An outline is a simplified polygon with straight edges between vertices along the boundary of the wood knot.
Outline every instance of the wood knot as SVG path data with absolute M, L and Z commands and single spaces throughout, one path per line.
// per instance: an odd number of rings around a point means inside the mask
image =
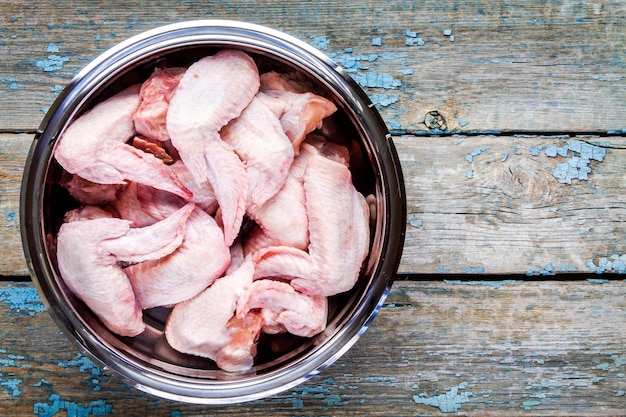
M 523 166 L 511 165 L 506 168 L 503 173 L 503 181 L 501 181 L 502 192 L 508 196 L 515 199 L 524 198 L 537 202 L 540 201 L 549 201 L 554 197 L 557 192 L 552 185 L 553 181 L 547 176 Z
M 447 123 L 445 117 L 439 112 L 435 110 L 429 112 L 425 115 L 424 124 L 428 129 L 432 130 L 447 131 Z

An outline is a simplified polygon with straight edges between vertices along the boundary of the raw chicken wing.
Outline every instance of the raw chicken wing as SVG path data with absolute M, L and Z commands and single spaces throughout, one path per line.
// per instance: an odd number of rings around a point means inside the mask
M 263 206 L 249 209 L 248 214 L 260 227 L 263 233 L 255 232 L 247 239 L 251 241 L 246 243 L 246 248 L 258 247 L 257 238 L 262 242 L 270 243 L 274 246 L 289 246 L 304 250 L 309 246 L 308 220 L 303 183 L 303 178 L 306 165 L 309 158 L 318 152 L 315 147 L 305 142 L 301 147 L 301 151 L 294 161 L 288 172 L 285 182 L 276 195 L 266 202 Z
M 186 69 L 181 67 L 172 67 L 164 69 L 157 68 L 145 82 L 141 85 L 140 96 L 141 102 L 137 110 L 134 115 L 134 121 L 136 130 L 139 134 L 156 141 L 167 141 L 170 139 L 166 124 L 166 119 L 169 103 L 176 88 Z
M 309 159 L 304 177 L 304 185 L 309 223 L 309 253 L 317 275 L 317 280 L 297 279 L 291 281 L 291 286 L 305 293 L 324 295 L 328 296 L 346 291 L 352 288 L 358 278 L 361 267 L 369 249 L 369 207 L 363 196 L 354 187 L 346 160 L 347 150 L 337 145 L 326 144 L 320 153 Z
M 220 368 L 243 370 L 252 366 L 251 357 L 244 355 L 240 357 L 239 363 L 223 363 L 219 360 L 223 351 L 230 348 L 233 343 L 238 345 L 238 350 L 246 348 L 239 343 L 243 341 L 253 345 L 257 341 L 246 337 L 242 338 L 240 332 L 241 326 L 228 326 L 229 321 L 235 316 L 236 304 L 238 299 L 252 282 L 254 267 L 251 257 L 247 257 L 238 269 L 226 276 L 219 278 L 209 287 L 193 298 L 178 304 L 174 307 L 166 323 L 165 334 L 168 343 L 175 349 L 180 352 L 208 358 L 215 360 Z M 252 352 L 253 348 L 248 347 L 248 351 Z
M 264 309 L 273 312 L 273 314 L 265 314 L 266 321 L 270 316 L 273 320 L 266 325 L 271 328 L 271 332 L 276 333 L 276 326 L 283 326 L 289 333 L 303 337 L 311 337 L 323 331 L 326 326 L 328 307 L 327 298 L 323 296 L 309 296 L 296 291 L 289 283 L 265 279 L 255 281 L 238 301 L 237 308 L 237 316 L 244 317 L 251 309 Z
M 248 180 L 244 164 L 234 152 L 231 146 L 220 139 L 219 132 L 222 127 L 239 115 L 257 93 L 260 84 L 258 70 L 253 60 L 245 52 L 233 50 L 222 50 L 214 55 L 203 58 L 191 65 L 181 79 L 170 101 L 166 121 L 167 129 L 173 145 L 178 151 L 182 160 L 198 183 L 208 180 L 214 191 L 221 210 L 226 244 L 230 245 L 237 236 L 245 212 Z
M 262 205 L 270 198 L 275 195 L 282 186 L 286 178 L 294 157 L 293 147 L 289 139 L 285 134 L 279 120 L 267 107 L 262 101 L 255 97 L 240 115 L 223 128 L 220 133 L 223 140 L 230 144 L 245 164 L 248 178 L 247 206 L 253 209 Z
M 182 244 L 172 253 L 165 257 L 132 265 L 124 269 L 129 278 L 140 306 L 144 309 L 160 306 L 169 306 L 193 297 L 213 283 L 226 269 L 230 261 L 230 252 L 224 241 L 223 233 L 213 218 L 197 207 L 188 219 Z
M 310 92 L 304 93 L 296 93 L 288 91 L 274 90 L 264 88 L 259 94 L 259 98 L 278 116 L 285 132 L 291 141 L 297 155 L 301 143 L 305 139 L 306 135 L 321 126 L 323 119 L 333 114 L 337 109 L 333 102 L 323 97 Z
M 62 224 L 57 237 L 57 258 L 59 270 L 67 287 L 89 307 L 111 331 L 123 336 L 134 336 L 142 333 L 145 328 L 141 314 L 141 310 L 136 301 L 135 296 L 128 278 L 119 265 L 117 261 L 137 261 L 157 258 L 176 249 L 182 240 L 182 229 L 193 205 L 174 214 L 172 218 L 149 227 L 131 230 L 129 221 L 109 217 L 79 220 Z
M 134 135 L 133 115 L 139 104 L 139 85 L 134 85 L 97 105 L 74 121 L 61 136 L 54 154 L 60 165 L 69 173 L 76 174 L 89 181 L 101 184 L 125 184 L 126 180 L 134 181 L 173 193 L 185 198 L 190 198 L 191 194 L 178 179 L 169 167 L 153 155 L 143 152 L 125 142 Z

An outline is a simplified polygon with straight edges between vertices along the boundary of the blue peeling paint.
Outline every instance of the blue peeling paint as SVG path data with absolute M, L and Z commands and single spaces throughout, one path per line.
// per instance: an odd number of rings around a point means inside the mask
M 18 386 L 22 383 L 22 380 L 18 378 L 10 378 L 5 380 L 1 375 L 0 377 L 0 384 L 6 391 L 10 392 L 13 398 L 19 397 L 21 395 L 21 391 Z
M 17 312 L 31 316 L 33 316 L 37 313 L 45 311 L 45 307 L 42 303 L 34 287 L 15 287 L 10 284 L 8 284 L 6 288 L 0 288 L 0 301 L 8 304 L 10 309 Z
M 460 392 L 460 390 L 465 390 L 468 384 L 467 382 L 463 382 L 457 386 L 449 388 L 447 393 L 429 397 L 423 393 L 418 395 L 414 395 L 413 399 L 416 404 L 423 404 L 439 408 L 441 412 L 447 413 L 448 412 L 457 412 L 462 404 L 470 402 L 469 397 L 473 395 L 472 392 Z
M 41 69 L 46 72 L 52 72 L 63 68 L 64 64 L 69 61 L 69 57 L 52 54 L 48 54 L 47 59 L 39 60 L 35 60 L 36 67 Z
M 360 85 L 363 87 L 372 88 L 397 89 L 402 85 L 401 80 L 394 78 L 392 74 L 386 73 L 382 74 L 374 71 L 363 74 L 357 74 L 353 75 L 353 79 Z
M 65 410 L 68 417 L 81 417 L 98 416 L 111 415 L 113 411 L 113 405 L 109 404 L 104 399 L 89 402 L 86 406 L 81 405 L 74 402 L 62 400 L 60 395 L 56 394 L 52 394 L 48 399 L 50 403 L 36 403 L 34 406 L 34 414 L 40 417 L 53 417 L 60 411 Z
M 382 46 L 382 37 L 378 36 L 380 37 L 376 37 L 372 38 L 371 44 L 374 46 Z
M 63 86 L 59 85 L 54 85 L 50 90 L 56 95 L 58 95 L 64 88 Z
M 545 276 L 550 275 L 554 275 L 556 269 L 555 268 L 552 264 L 548 264 L 543 267 L 530 269 L 526 274 L 528 276 L 536 276 L 540 275 Z
M 478 266 L 480 267 L 466 267 L 462 269 L 462 272 L 465 273 L 471 273 L 475 274 L 480 273 L 484 273 L 486 268 Z
M 92 375 L 101 375 L 101 371 L 99 367 L 93 362 L 88 358 L 79 353 L 77 353 L 74 359 L 67 361 L 61 361 L 57 363 L 57 365 L 66 368 L 70 367 L 77 366 L 81 372 L 88 372 Z
M 412 219 L 410 220 L 409 221 L 409 225 L 413 227 L 418 228 L 422 226 L 423 224 L 423 220 L 421 219 Z
M 526 400 L 522 402 L 521 408 L 526 411 L 530 411 L 534 408 L 532 407 L 538 406 L 542 404 L 542 402 L 538 400 Z
M 580 180 L 588 180 L 588 176 L 591 172 L 589 165 L 592 161 L 602 162 L 606 156 L 606 149 L 599 146 L 576 140 L 568 140 L 564 146 L 559 146 L 549 145 L 544 151 L 547 157 L 566 157 L 565 162 L 558 165 L 553 172 L 553 176 L 558 179 L 560 183 L 571 184 L 573 179 Z
M 492 147 L 490 146 L 482 146 L 480 147 L 475 148 L 469 153 L 471 154 L 466 155 L 466 160 L 471 163 L 475 157 L 488 150 Z
M 597 260 L 597 262 L 593 260 L 587 260 L 586 265 L 590 271 L 600 274 L 607 272 L 611 272 L 615 273 L 622 274 L 626 273 L 626 254 L 619 255 L 615 254 L 606 257 L 602 257 Z
M 369 96 L 371 100 L 374 105 L 380 105 L 384 107 L 386 107 L 399 101 L 399 97 L 397 96 L 385 94 L 375 94 Z
M 602 370 L 606 371 L 609 370 L 610 364 L 608 362 L 604 362 L 597 365 L 596 364 L 596 369 Z
M 390 127 L 389 128 L 393 130 L 394 129 L 398 130 L 401 129 L 401 123 L 394 119 L 389 119 L 391 120 L 386 120 L 386 124 Z
M 311 38 L 312 40 L 311 44 L 316 48 L 322 50 L 328 50 L 329 44 L 329 40 L 327 36 L 313 36 Z
M 44 385 L 50 386 L 51 384 L 49 382 L 42 378 L 38 382 L 33 384 L 34 387 L 40 387 Z
M 88 358 L 79 353 L 77 353 L 74 359 L 67 361 L 60 361 L 56 364 L 64 368 L 73 367 L 78 367 L 80 371 L 84 373 L 88 373 L 91 377 L 89 381 L 92 387 L 92 391 L 101 391 L 100 381 L 97 377 L 101 376 L 103 374 L 100 368 L 93 362 Z
M 466 178 L 470 179 L 473 178 L 475 171 L 471 169 L 469 171 L 468 169 L 465 173 Z
M 530 150 L 531 155 L 536 156 L 538 156 L 543 148 L 542 146 L 532 146 L 531 145 Z

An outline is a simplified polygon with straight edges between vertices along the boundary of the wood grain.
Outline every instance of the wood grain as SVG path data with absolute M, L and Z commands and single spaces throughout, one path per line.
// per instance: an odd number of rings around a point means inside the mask
M 35 290 L 27 283 L 5 283 L 0 285 L 0 360 L 3 366 L 0 381 L 0 415 L 24 416 L 60 407 L 59 416 L 69 409 L 98 409 L 105 415 L 187 416 L 232 415 L 266 416 L 269 410 L 275 416 L 356 415 L 387 416 L 463 414 L 480 416 L 551 415 L 601 416 L 624 415 L 626 383 L 626 328 L 618 324 L 626 320 L 625 281 L 617 280 L 602 283 L 584 282 L 575 284 L 556 281 L 533 282 L 509 281 L 479 282 L 403 281 L 395 282 L 391 295 L 369 329 L 349 352 L 322 373 L 296 388 L 263 400 L 223 407 L 196 406 L 158 399 L 130 387 L 77 352 L 69 341 L 57 331 L 47 313 L 37 310 L 38 302 L 15 302 L 19 290 L 23 299 Z
M 233 19 L 269 26 L 297 37 L 317 47 L 346 67 L 378 105 L 391 130 L 410 133 L 439 132 L 622 132 L 626 118 L 626 69 L 622 63 L 626 41 L 626 8 L 621 0 L 585 2 L 575 0 L 511 2 L 408 2 L 400 1 L 346 3 L 317 0 L 304 2 L 273 1 L 260 10 L 255 2 L 239 2 L 235 7 L 224 1 L 201 2 L 197 1 L 175 2 L 159 0 L 147 5 L 139 1 L 116 2 L 114 7 L 102 2 L 72 3 L 57 0 L 37 3 L 3 2 L 0 17 L 0 44 L 7 59 L 0 60 L 0 87 L 4 97 L 0 104 L 0 128 L 4 131 L 31 131 L 36 128 L 57 94 L 77 72 L 96 56 L 124 39 L 160 25 L 194 19 Z
M 22 249 L 19 220 L 19 205 L 21 182 L 24 166 L 33 135 L 21 134 L 0 134 L 0 254 L 0 275 L 29 275 Z
M 626 254 L 623 223 L 626 217 L 626 180 L 623 173 L 626 166 L 626 143 L 623 138 L 517 136 L 513 137 L 478 136 L 441 138 L 402 137 L 394 139 L 402 162 L 408 198 L 407 240 L 402 261 L 402 271 L 413 273 L 463 273 L 551 275 L 566 272 L 593 272 L 603 259 Z M 579 176 L 588 168 L 587 179 L 572 179 L 570 183 L 558 173 L 575 161 L 580 164 L 582 170 L 573 172 Z M 580 154 L 570 148 L 580 147 L 597 152 L 602 161 L 592 160 L 581 164 Z M 563 155 L 550 156 L 557 148 Z
M 394 139 L 400 159 L 407 190 L 408 219 L 406 241 L 399 272 L 415 274 L 447 273 L 452 274 L 518 274 L 547 275 L 576 272 L 594 272 L 593 265 L 600 266 L 601 259 L 626 254 L 623 223 L 626 218 L 626 181 L 623 172 L 626 167 L 626 138 L 509 136 L 433 137 L 402 136 Z M 27 275 L 19 234 L 19 191 L 23 165 L 32 139 L 31 135 L 0 134 L 0 196 L 0 233 L 2 240 L 3 256 L 0 260 L 0 275 Z M 574 179 L 571 184 L 561 183 L 554 173 L 558 166 L 581 155 L 567 147 L 578 142 L 605 153 L 602 161 L 590 160 L 586 166 L 590 170 L 587 180 Z M 564 155 L 548 156 L 549 149 L 565 149 Z

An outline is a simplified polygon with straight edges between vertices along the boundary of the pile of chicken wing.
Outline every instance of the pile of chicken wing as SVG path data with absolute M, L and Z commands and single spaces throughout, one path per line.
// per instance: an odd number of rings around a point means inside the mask
M 171 308 L 163 331 L 168 344 L 179 352 L 213 359 L 225 371 L 245 371 L 253 366 L 260 334 L 289 333 L 307 338 L 322 332 L 327 325 L 328 297 L 352 289 L 369 250 L 369 209 L 365 198 L 353 185 L 348 148 L 318 133 L 323 121 L 338 109 L 331 101 L 308 90 L 306 84 L 288 74 L 271 71 L 261 74 L 253 58 L 243 51 L 225 49 L 185 67 L 157 68 L 144 83 L 132 86 L 98 104 L 72 122 L 60 136 L 53 155 L 64 170 L 62 184 L 81 206 L 68 212 L 57 234 L 57 263 L 65 285 L 92 310 L 113 333 L 133 338 L 146 330 L 141 311 L 160 306 Z

